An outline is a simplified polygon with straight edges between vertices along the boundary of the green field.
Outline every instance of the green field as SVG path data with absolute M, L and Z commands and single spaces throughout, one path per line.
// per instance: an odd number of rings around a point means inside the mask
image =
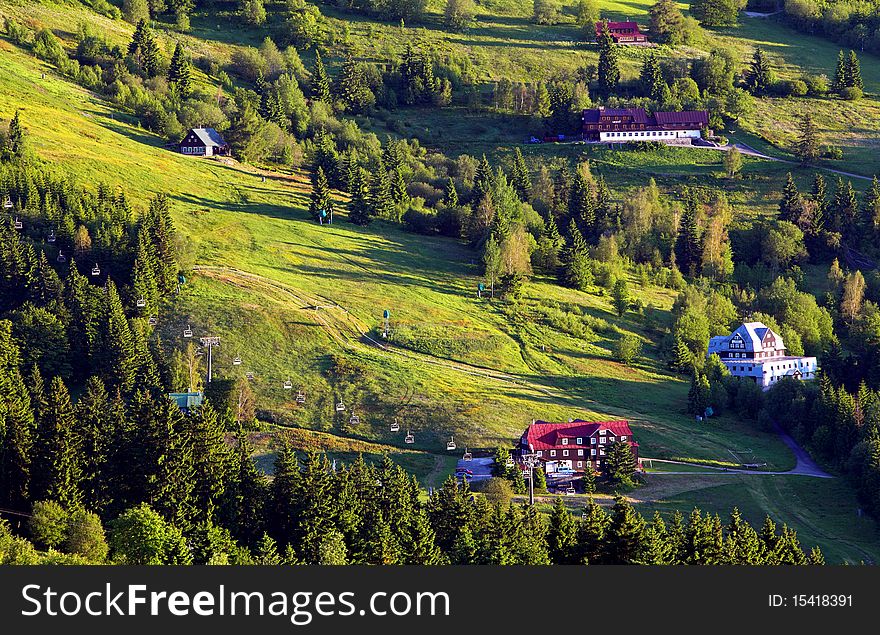
M 162 149 L 161 139 L 139 128 L 101 99 L 59 77 L 30 55 L 0 39 L 0 118 L 8 119 L 19 106 L 35 153 L 92 188 L 99 182 L 122 186 L 141 204 L 155 192 L 167 192 L 188 261 L 199 266 L 174 304 L 160 316 L 159 333 L 167 343 L 182 344 L 182 328 L 222 337 L 214 372 L 220 378 L 251 372 L 264 417 L 281 424 L 378 445 L 369 448 L 334 446 L 329 455 L 348 461 L 359 451 L 374 458 L 387 451 L 431 486 L 454 468 L 443 447 L 453 434 L 459 446 L 511 445 L 532 419 L 623 417 L 631 419 L 643 456 L 707 461 L 730 461 L 729 449 L 747 447 L 773 470 L 791 469 L 793 454 L 774 436 L 727 415 L 696 425 L 684 412 L 688 380 L 670 374 L 658 359 L 659 331 L 648 331 L 632 315 L 619 319 L 607 297 L 563 289 L 551 281 L 535 277 L 518 305 L 476 299 L 479 254 L 458 241 L 410 234 L 380 222 L 363 229 L 347 223 L 342 212 L 333 226 L 317 226 L 306 218 L 306 175 L 266 174 L 236 163 L 187 158 Z M 854 519 L 853 494 L 840 482 L 781 477 L 737 477 L 734 483 L 661 491 L 644 508 L 724 511 L 737 504 L 752 520 L 767 513 L 800 529 L 804 543 L 819 542 L 830 561 L 876 559 L 877 536 L 867 521 Z M 683 185 L 726 189 L 741 219 L 774 210 L 788 165 L 748 160 L 741 180 L 721 177 L 720 155 L 700 150 L 622 153 L 571 145 L 527 147 L 533 163 L 590 157 L 595 171 L 621 193 L 652 178 L 672 193 Z M 408 37 L 446 41 L 451 51 L 465 51 L 487 79 L 530 74 L 587 63 L 595 54 L 568 39 L 574 25 L 537 28 L 527 24 L 523 5 L 500 5 L 467 35 L 449 35 L 432 28 L 405 28 L 405 38 L 379 37 L 397 26 L 351 19 L 351 35 L 365 50 L 380 40 L 401 48 Z M 459 108 L 426 112 L 399 110 L 395 116 L 427 145 L 448 151 L 507 157 L 528 130 L 519 131 L 510 115 L 466 115 Z M 749 39 L 778 44 L 770 50 L 776 59 L 796 63 L 813 47 L 807 39 L 767 22 L 746 21 L 722 39 L 738 42 L 744 58 L 751 54 Z M 776 117 L 771 133 L 782 139 L 798 106 L 829 108 L 819 121 L 830 130 L 845 123 L 831 116 L 839 103 L 830 100 L 767 100 L 742 130 L 764 135 L 757 125 Z M 79 7 L 0 1 L 0 11 L 68 31 L 89 14 Z M 612 361 L 612 343 L 624 332 L 644 338 L 646 357 L 633 368 Z M 223 57 L 234 34 L 199 22 L 188 40 Z M 854 170 L 869 175 L 877 158 L 854 138 L 873 140 L 877 126 L 853 136 L 843 154 Z M 675 295 L 656 287 L 629 282 L 634 294 L 667 316 Z M 560 311 L 588 327 L 587 336 L 575 338 L 557 324 L 552 316 Z M 817 68 L 832 68 L 837 47 L 815 40 Z M 871 98 L 850 106 L 854 119 L 870 124 L 878 103 Z M 607 3 L 610 11 L 637 17 L 647 4 Z M 391 312 L 391 341 L 375 340 L 384 308 Z M 863 60 L 864 77 L 869 91 L 877 92 L 879 71 Z M 95 19 L 122 42 L 128 31 L 122 24 Z M 303 406 L 281 384 L 288 378 L 308 396 Z M 416 435 L 414 446 L 403 446 L 403 430 Z M 367 126 L 382 134 L 386 123 L 377 118 Z M 401 420 L 402 433 L 390 433 L 390 419 Z M 260 33 L 243 34 L 244 41 L 258 44 Z M 272 457 L 268 443 L 261 451 L 266 466 Z M 336 413 L 332 404 L 343 401 L 346 413 Z M 798 180 L 805 184 L 811 174 L 798 170 Z M 240 356 L 244 364 L 232 367 L 231 358 Z

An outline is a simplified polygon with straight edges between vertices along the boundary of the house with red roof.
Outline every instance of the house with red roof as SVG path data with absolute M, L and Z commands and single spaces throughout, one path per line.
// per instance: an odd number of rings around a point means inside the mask
M 520 440 L 520 453 L 534 453 L 543 465 L 548 476 L 557 473 L 585 473 L 588 466 L 592 466 L 593 470 L 601 473 L 609 446 L 616 441 L 625 442 L 629 444 L 634 456 L 638 460 L 638 444 L 634 439 L 627 420 L 591 422 L 580 420 L 573 420 L 566 423 L 555 423 L 535 420 L 525 431 Z
M 647 43 L 648 39 L 646 35 L 640 32 L 637 22 L 631 21 L 615 22 L 607 21 L 609 33 L 614 42 L 618 44 L 636 44 Z M 601 34 L 603 20 L 596 23 L 596 33 L 597 39 Z
M 648 113 L 642 108 L 607 108 L 601 106 L 597 108 L 584 110 L 582 116 L 582 133 L 585 141 L 605 143 L 623 143 L 657 141 L 665 143 L 690 145 L 695 139 L 701 138 L 702 130 L 707 129 L 709 122 L 709 114 L 706 110 Z

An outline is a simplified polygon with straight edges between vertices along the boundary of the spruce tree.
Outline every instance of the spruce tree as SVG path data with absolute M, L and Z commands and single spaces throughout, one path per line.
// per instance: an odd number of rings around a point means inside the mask
M 34 483 L 33 500 L 53 500 L 67 510 L 77 509 L 82 503 L 81 481 L 83 457 L 79 447 L 74 426 L 74 410 L 68 390 L 60 377 L 54 377 L 50 385 L 46 406 L 39 419 L 34 462 Z
M 814 164 L 820 156 L 821 150 L 817 130 L 809 111 L 803 115 L 799 125 L 799 134 L 798 139 L 795 145 L 795 153 L 804 165 Z
M 633 507 L 631 503 L 621 496 L 617 496 L 612 511 L 605 545 L 608 564 L 634 564 L 640 562 L 643 558 L 646 545 L 646 528 L 644 519 Z
M 851 238 L 854 234 L 858 222 L 859 208 L 856 194 L 851 181 L 844 182 L 842 178 L 838 177 L 837 185 L 832 208 L 833 217 L 829 220 L 832 228 L 843 233 L 846 238 Z
M 652 53 L 646 57 L 640 72 L 640 83 L 643 94 L 658 104 L 662 103 L 664 91 L 667 87 L 666 83 L 663 77 L 659 62 L 655 54 Z
M 620 72 L 617 47 L 612 37 L 608 28 L 608 22 L 603 20 L 598 38 L 599 56 L 597 75 L 599 89 L 602 94 L 609 95 L 615 90 L 620 80 Z
M 863 90 L 864 86 L 860 70 L 860 64 L 855 51 L 850 50 L 845 63 L 845 82 L 847 87 Z
M 646 527 L 645 536 L 645 546 L 643 555 L 639 564 L 650 565 L 667 565 L 674 564 L 674 556 L 672 546 L 669 541 L 665 523 L 659 511 L 655 511 L 651 524 Z
M 520 199 L 525 202 L 530 200 L 532 185 L 527 164 L 518 146 L 515 150 L 513 169 L 511 173 L 511 183 Z
M 871 184 L 867 189 L 864 195 L 862 210 L 862 217 L 861 222 L 862 226 L 867 232 L 866 237 L 874 236 L 880 228 L 880 179 L 875 175 L 872 180 Z
M 224 492 L 224 501 L 221 512 L 237 539 L 249 547 L 253 547 L 264 533 L 268 514 L 268 521 L 284 521 L 282 508 L 274 507 L 267 508 L 269 492 L 266 476 L 257 468 L 251 457 L 251 447 L 246 434 L 239 434 L 237 446 L 233 458 L 233 479 Z M 282 473 L 282 479 L 288 479 L 288 483 L 280 483 L 276 490 L 273 482 L 273 496 L 291 487 L 289 471 Z M 289 463 L 285 463 L 285 469 L 290 468 Z M 280 500 L 286 499 L 283 494 Z
M 356 171 L 352 184 L 348 219 L 351 223 L 364 226 L 370 223 L 372 219 L 372 208 L 370 198 L 370 180 L 366 171 L 363 167 L 358 167 Z
M 94 376 L 87 380 L 84 392 L 76 404 L 75 411 L 75 432 L 82 455 L 82 480 L 83 504 L 86 509 L 101 514 L 112 504 L 114 495 L 110 474 L 111 445 L 117 434 L 117 427 L 123 423 L 116 419 L 117 412 L 112 407 L 110 397 L 100 377 Z
M 471 194 L 471 205 L 475 206 L 481 202 L 486 195 L 490 194 L 492 179 L 492 170 L 484 153 L 476 170 L 474 178 L 474 183 Z
M 214 513 L 220 506 L 227 488 L 234 479 L 233 470 L 235 458 L 226 443 L 224 431 L 217 414 L 210 402 L 206 401 L 203 405 L 187 416 L 185 427 L 192 455 L 194 482 L 193 503 L 196 514 L 201 516 L 202 521 L 215 521 Z
M 29 497 L 32 467 L 31 461 L 34 438 L 34 418 L 31 399 L 19 369 L 20 357 L 19 350 L 12 336 L 11 323 L 3 319 L 0 323 L 0 506 L 17 510 L 25 510 L 30 502 Z
M 448 177 L 447 183 L 445 188 L 444 203 L 448 208 L 453 208 L 458 206 L 459 202 L 458 194 L 456 188 L 455 183 L 452 177 Z
M 144 444 L 146 485 L 146 496 L 155 510 L 183 531 L 189 529 L 195 519 L 196 512 L 193 495 L 195 468 L 193 462 L 193 448 L 191 440 L 187 434 L 184 417 L 177 405 L 170 399 L 163 397 L 151 402 L 148 428 L 142 432 Z
M 191 64 L 182 45 L 179 41 L 174 50 L 169 69 L 168 80 L 169 85 L 175 88 L 181 97 L 185 97 L 189 95 L 192 89 L 192 69 Z
M 626 313 L 630 306 L 630 297 L 627 283 L 625 278 L 619 278 L 615 283 L 612 292 L 613 305 L 618 316 L 621 317 Z
M 810 233 L 815 236 L 819 234 L 825 227 L 828 204 L 827 186 L 823 175 L 818 171 L 814 177 L 811 192 L 811 199 L 816 205 L 811 222 Z
M 570 220 L 569 233 L 570 244 L 564 256 L 564 268 L 563 275 L 565 284 L 570 287 L 581 290 L 587 289 L 593 282 L 593 276 L 588 247 L 574 220 Z
M 294 508 L 291 510 L 294 520 L 292 543 L 303 562 L 316 563 L 322 538 L 333 526 L 333 507 L 330 495 L 331 487 L 329 467 L 326 456 L 308 452 L 303 462 L 301 475 L 299 479 Z
M 334 208 L 334 204 L 331 196 L 329 183 L 323 167 L 319 165 L 312 174 L 312 190 L 310 194 L 309 211 L 310 215 L 316 220 L 329 222 L 332 218 Z
M 369 200 L 370 216 L 377 218 L 388 219 L 392 219 L 392 213 L 394 209 L 394 202 L 391 191 L 391 184 L 387 170 L 382 160 L 380 159 L 376 170 L 370 183 Z
M 140 47 L 141 70 L 146 78 L 151 78 L 157 76 L 159 72 L 161 63 L 161 52 L 160 47 L 155 35 L 151 30 L 147 29 L 144 34 L 143 40 Z
M 710 404 L 711 391 L 708 379 L 705 375 L 694 369 L 691 385 L 688 395 L 688 412 L 694 415 L 703 416 L 706 409 Z
M 577 525 L 569 512 L 566 508 L 561 498 L 556 498 L 550 517 L 546 538 L 548 554 L 553 564 L 576 564 Z
M 731 511 L 726 531 L 722 560 L 724 564 L 753 565 L 758 565 L 762 563 L 761 542 L 756 532 L 742 517 L 737 507 Z
M 832 89 L 833 92 L 840 93 L 844 88 L 848 87 L 847 78 L 847 60 L 843 50 L 840 50 L 838 55 Z
M 12 158 L 17 159 L 22 157 L 24 153 L 25 137 L 24 129 L 21 123 L 20 116 L 20 111 L 16 110 L 14 115 L 11 120 L 8 129 L 6 143 L 9 154 Z
M 311 81 L 312 89 L 312 98 L 319 101 L 330 103 L 331 99 L 331 86 L 329 77 L 327 73 L 320 54 L 316 48 L 315 55 L 315 63 Z
M 696 275 L 698 265 L 701 259 L 702 247 L 697 221 L 698 203 L 692 192 L 687 191 L 683 212 L 679 223 L 678 234 L 675 245 L 676 265 L 684 272 L 691 276 Z
M 404 535 L 402 547 L 405 564 L 412 565 L 430 566 L 440 564 L 444 561 L 444 557 L 435 543 L 435 533 L 423 509 L 419 509 L 412 514 L 408 529 Z
M 770 88 L 774 82 L 773 72 L 768 58 L 761 48 L 756 47 L 749 67 L 745 75 L 745 82 L 750 92 L 755 95 L 764 95 Z
M 803 209 L 803 201 L 801 196 L 790 172 L 789 171 L 783 191 L 782 199 L 779 204 L 779 219 L 797 224 Z
M 622 486 L 632 486 L 632 478 L 637 468 L 637 462 L 633 454 L 629 443 L 624 441 L 615 441 L 608 449 L 606 458 L 604 464 L 604 473 L 607 480 L 613 487 Z
M 582 515 L 582 519 L 578 527 L 577 539 L 578 561 L 584 564 L 606 564 L 605 551 L 606 536 L 610 522 L 608 514 L 603 508 L 590 497 L 587 505 Z
M 437 544 L 445 554 L 453 551 L 453 546 L 458 538 L 468 527 L 471 521 L 473 512 L 470 500 L 470 490 L 466 483 L 458 484 L 454 477 L 450 476 L 439 489 L 434 492 L 427 504 L 428 516 L 436 535 Z

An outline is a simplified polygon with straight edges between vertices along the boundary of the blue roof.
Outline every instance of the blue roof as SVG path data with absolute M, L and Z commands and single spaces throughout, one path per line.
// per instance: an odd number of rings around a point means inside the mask
M 221 134 L 213 128 L 194 128 L 192 131 L 206 147 L 221 147 L 227 145 Z
M 183 393 L 169 393 L 168 397 L 174 401 L 181 410 L 187 410 L 201 406 L 204 399 L 204 393 L 200 392 L 187 392 Z

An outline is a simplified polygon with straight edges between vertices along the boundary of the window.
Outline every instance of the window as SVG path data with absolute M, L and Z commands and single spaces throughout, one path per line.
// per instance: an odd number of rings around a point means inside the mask
M 591 452 L 591 456 L 596 456 L 596 449 L 592 449 Z
M 593 436 L 590 440 L 591 444 L 594 445 L 596 444 L 596 438 L 594 437 Z
M 569 456 L 569 452 L 566 448 L 565 450 L 562 450 L 562 456 L 566 457 Z
M 579 468 L 583 468 L 583 461 L 577 461 L 577 467 Z
M 568 444 L 568 440 L 567 438 L 563 438 L 562 441 L 562 445 L 566 445 Z
M 550 457 L 555 457 L 556 455 L 556 451 L 554 450 L 550 450 Z
M 543 451 L 538 449 L 536 453 L 538 457 L 541 457 L 543 455 Z
M 583 443 L 583 439 L 582 437 L 578 437 L 576 440 L 576 442 L 578 445 L 582 445 Z
M 582 449 L 578 449 L 577 454 L 579 456 L 584 456 L 584 450 Z
M 622 441 L 626 441 L 627 437 L 626 435 L 621 435 L 620 440 Z

